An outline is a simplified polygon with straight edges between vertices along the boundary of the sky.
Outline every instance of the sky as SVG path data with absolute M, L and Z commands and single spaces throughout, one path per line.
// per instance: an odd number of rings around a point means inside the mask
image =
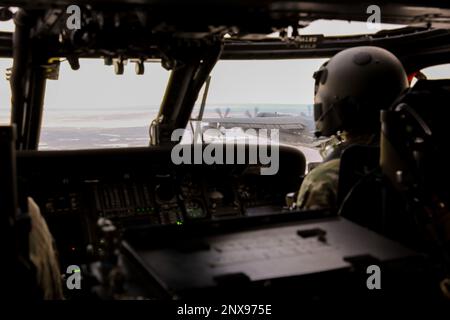
M 159 106 L 162 99 L 168 78 L 170 74 L 157 63 L 146 64 L 146 73 L 141 76 L 135 75 L 133 63 L 129 63 L 126 67 L 124 75 L 116 76 L 112 66 L 103 66 L 103 60 L 82 60 L 80 71 L 72 71 L 66 61 L 61 64 L 60 77 L 58 81 L 48 80 L 47 85 L 45 104 L 46 110 L 81 109 L 99 109 L 104 110 L 140 106 Z M 325 60 L 319 59 L 308 60 L 248 61 L 219 61 L 212 73 L 212 79 L 208 97 L 208 104 L 215 105 L 260 103 L 271 104 L 311 104 L 313 99 L 313 82 L 312 75 Z M 376 31 L 367 27 L 365 22 L 328 21 L 318 20 L 301 30 L 300 34 L 315 34 L 336 35 L 366 33 L 372 33 Z M 10 87 L 4 76 L 0 76 L 0 122 L 7 122 L 10 101 Z M 444 68 L 430 68 L 427 73 L 435 77 L 450 76 L 450 68 L 447 64 Z M 6 69 L 13 63 L 9 60 L 0 59 L 0 73 L 5 74 Z M 13 30 L 12 23 L 0 23 L 0 30 Z M 399 26 L 382 24 L 383 29 L 395 28 Z

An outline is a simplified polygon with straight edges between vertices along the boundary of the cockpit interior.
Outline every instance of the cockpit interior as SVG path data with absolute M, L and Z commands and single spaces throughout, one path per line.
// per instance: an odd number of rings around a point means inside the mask
M 0 20 L 13 26 L 10 31 L 0 31 L 0 57 L 11 63 L 5 73 L 10 91 L 10 104 L 0 106 L 7 114 L 0 127 L 0 207 L 2 233 L 8 235 L 2 245 L 11 277 L 7 280 L 20 299 L 215 301 L 263 301 L 270 304 L 281 299 L 296 299 L 298 303 L 359 300 L 386 302 L 399 297 L 416 301 L 448 301 L 450 297 L 450 206 L 445 160 L 434 161 L 442 146 L 448 146 L 448 138 L 440 138 L 439 120 L 449 113 L 442 108 L 450 88 L 447 80 L 434 80 L 425 70 L 450 63 L 450 5 L 424 1 L 392 1 L 373 6 L 356 1 L 194 1 L 6 0 L 0 6 Z M 267 102 L 256 106 L 245 101 L 239 108 L 209 101 L 232 101 L 232 96 L 244 97 L 246 90 L 237 88 L 252 74 L 245 69 L 246 63 L 314 61 L 314 69 L 344 49 L 374 45 L 390 51 L 401 61 L 411 84 L 420 83 L 408 105 L 425 104 L 436 113 L 421 119 L 422 109 L 396 108 L 380 116 L 381 144 L 374 147 L 358 146 L 345 150 L 341 158 L 337 206 L 307 210 L 296 206 L 297 194 L 306 176 L 322 161 L 318 148 L 326 149 L 333 142 L 314 136 L 313 100 L 300 111 L 297 104 Z M 47 114 L 52 81 L 65 82 L 65 74 L 82 72 L 84 61 L 95 61 L 110 69 L 108 77 L 121 77 L 132 65 L 137 76 L 150 72 L 149 64 L 158 64 L 169 74 L 153 118 L 139 115 L 135 117 L 144 123 L 142 145 L 70 147 L 71 140 L 80 140 L 72 131 L 47 131 Z M 31 198 L 47 226 L 59 274 L 49 274 L 62 289 L 58 297 L 46 294 L 49 284 L 40 270 L 46 262 L 46 253 L 30 254 L 36 248 Z M 321 30 L 333 31 L 333 24 L 357 22 L 366 32 L 343 35 L 306 32 L 318 21 L 326 22 Z M 277 140 L 244 137 L 227 142 L 225 138 L 236 127 L 251 133 L 277 129 Z M 267 78 L 289 91 L 312 90 L 282 79 L 269 72 Z M 90 71 L 84 85 L 108 89 L 108 83 L 94 80 L 94 71 Z M 239 84 L 228 92 L 219 84 L 224 75 Z M 194 137 L 194 143 L 187 143 L 175 131 L 188 129 Z M 84 111 L 74 109 L 77 118 L 82 111 L 90 121 L 98 121 L 88 106 Z M 116 127 L 100 133 L 114 143 Z M 73 128 L 87 136 L 91 126 L 77 124 Z M 70 84 L 71 95 L 83 97 L 87 93 Z M 107 104 L 98 111 L 106 116 L 111 110 Z M 381 272 L 382 288 L 378 288 L 377 273 Z M 387 181 L 392 174 L 400 187 Z M 125 96 L 132 106 L 137 96 Z M 116 119 L 128 117 L 122 108 Z M 63 123 L 63 118 L 55 118 L 55 126 Z M 371 28 L 381 22 L 386 29 Z M 50 134 L 60 144 L 51 145 Z M 313 75 L 305 71 L 305 76 L 313 82 Z M 406 153 L 409 160 L 399 161 Z M 256 77 L 253 84 L 263 83 Z

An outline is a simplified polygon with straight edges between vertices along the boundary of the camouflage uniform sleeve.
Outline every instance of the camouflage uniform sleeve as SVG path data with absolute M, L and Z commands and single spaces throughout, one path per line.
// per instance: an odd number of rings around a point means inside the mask
M 297 207 L 301 209 L 307 209 L 312 210 L 316 209 L 331 208 L 337 206 L 337 193 L 339 173 L 340 161 L 339 159 L 334 159 L 318 166 L 309 173 L 305 178 L 300 188 L 297 199 Z
M 37 282 L 43 293 L 44 299 L 62 299 L 63 297 L 61 275 L 57 258 L 56 251 L 53 244 L 53 239 L 45 221 L 40 212 L 40 210 L 36 203 L 30 198 L 28 198 L 28 205 L 31 222 L 31 229 L 29 237 L 29 241 L 30 259 L 36 268 L 36 272 Z

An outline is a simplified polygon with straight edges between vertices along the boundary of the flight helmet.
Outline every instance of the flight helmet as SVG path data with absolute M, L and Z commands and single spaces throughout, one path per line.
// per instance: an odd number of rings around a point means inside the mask
M 408 87 L 407 75 L 400 61 L 390 52 L 382 48 L 370 46 L 361 46 L 344 50 L 338 53 L 323 65 L 313 76 L 315 80 L 314 114 L 317 132 L 316 136 L 330 136 L 335 134 L 339 131 L 344 131 L 359 133 L 368 133 L 377 132 L 380 127 L 380 110 L 387 109 L 399 95 L 403 91 Z

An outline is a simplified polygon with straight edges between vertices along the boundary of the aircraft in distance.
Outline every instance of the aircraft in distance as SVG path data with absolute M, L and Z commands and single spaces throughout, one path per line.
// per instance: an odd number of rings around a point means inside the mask
M 310 146 L 317 139 L 314 137 L 315 125 L 312 115 L 287 113 L 279 112 L 260 112 L 256 106 L 252 115 L 248 109 L 245 113 L 247 117 L 229 117 L 230 108 L 226 108 L 223 114 L 219 108 L 215 109 L 219 117 L 215 118 L 203 118 L 201 121 L 208 124 L 202 128 L 205 130 L 211 128 L 217 129 L 221 128 L 228 129 L 236 128 L 249 129 L 277 129 L 279 132 L 279 141 L 282 143 L 304 145 Z
M 82 300 L 165 300 L 178 306 L 181 301 L 204 302 L 243 301 L 239 306 L 256 303 L 296 302 L 270 311 L 289 310 L 290 316 L 303 312 L 302 305 L 332 302 L 347 306 L 346 313 L 361 301 L 375 306 L 403 299 L 410 305 L 422 305 L 428 302 L 448 302 L 450 298 L 450 184 L 448 128 L 450 92 L 450 72 L 443 68 L 444 80 L 422 79 L 428 68 L 450 64 L 450 2 L 394 0 L 370 8 L 360 1 L 205 0 L 4 0 L 0 9 L 0 20 L 14 22 L 14 32 L 0 32 L 0 58 L 12 61 L 8 79 L 11 91 L 9 124 L 0 127 L 0 232 L 7 239 L 0 242 L 3 291 L 17 301 L 51 299 Z M 222 62 L 239 62 L 239 68 L 245 69 L 253 61 L 272 64 L 271 74 L 279 70 L 281 61 L 314 62 L 318 66 L 345 49 L 368 46 L 385 48 L 399 59 L 412 86 L 392 107 L 380 113 L 379 144 L 350 147 L 340 155 L 337 203 L 329 208 L 306 210 L 296 205 L 297 194 L 307 174 L 307 156 L 297 144 L 310 144 L 315 129 L 312 113 L 274 106 L 269 110 L 262 106 L 278 99 L 233 105 L 223 111 L 205 110 L 205 93 L 198 116 L 193 116 L 203 88 Z M 130 105 L 156 106 L 135 101 L 139 93 L 125 94 L 127 88 L 136 89 L 125 75 L 119 87 L 109 89 L 104 80 L 122 75 L 128 62 L 135 64 L 135 73 L 142 76 L 151 62 L 167 74 L 155 115 L 149 117 L 140 107 L 133 112 L 145 122 L 143 147 L 128 147 L 120 138 L 134 130 L 107 127 L 101 134 L 119 147 L 68 150 L 63 147 L 81 136 L 72 130 L 60 130 L 59 150 L 43 150 L 39 148 L 45 128 L 49 93 L 54 83 L 67 83 L 72 97 L 88 95 L 103 103 L 101 110 L 105 117 L 92 116 L 89 110 L 72 110 L 73 117 L 103 124 L 108 115 L 115 119 L 131 117 L 127 108 L 113 109 L 104 97 L 114 94 L 131 101 Z M 215 143 L 182 144 L 183 134 L 173 139 L 174 133 L 187 130 L 193 121 L 206 123 L 204 128 L 280 129 L 282 144 L 269 147 L 263 143 Z M 338 20 L 364 23 L 378 11 L 389 28 L 355 34 L 326 35 Z M 98 71 L 89 70 L 88 88 L 73 84 L 60 70 L 66 65 L 71 73 L 81 73 L 87 60 L 114 67 L 115 72 L 96 79 Z M 238 100 L 230 95 L 247 93 L 246 88 L 226 89 L 220 84 L 214 87 L 222 93 L 215 106 Z M 306 31 L 318 21 L 331 23 L 329 29 L 314 34 Z M 354 57 L 353 63 L 363 66 L 376 60 L 365 54 Z M 246 70 L 224 74 L 232 83 L 239 77 L 254 75 Z M 314 81 L 306 64 L 293 75 Z M 149 81 L 142 90 L 153 95 L 154 83 Z M 268 81 L 283 82 L 283 78 L 268 74 Z M 93 128 L 76 128 L 89 137 Z M 174 318 L 173 307 L 167 313 L 159 318 Z M 323 68 L 317 81 L 328 80 Z M 268 308 L 257 308 L 249 311 L 268 313 Z M 338 149 L 340 140 L 326 146 Z M 191 308 L 176 309 L 190 314 Z M 252 113 L 250 105 L 259 105 Z

